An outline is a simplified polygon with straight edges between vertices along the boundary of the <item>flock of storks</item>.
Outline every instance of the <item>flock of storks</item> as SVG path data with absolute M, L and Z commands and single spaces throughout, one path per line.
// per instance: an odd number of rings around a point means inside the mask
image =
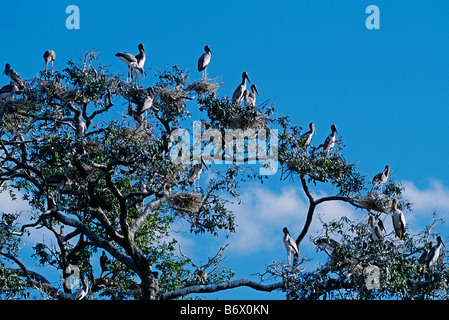
M 115 55 L 128 66 L 128 78 L 132 79 L 139 73 L 143 75 L 146 58 L 144 44 L 138 44 L 139 53 L 135 55 L 127 52 L 120 52 Z M 246 80 L 251 83 L 247 72 L 242 72 L 242 83 L 236 87 L 232 97 L 232 102 L 240 105 L 243 101 L 246 108 L 256 107 L 256 94 L 259 95 L 256 85 L 252 83 L 250 92 L 247 88 Z M 10 84 L 0 87 L 0 97 L 12 100 L 23 92 L 25 88 L 24 82 L 16 71 L 7 63 L 3 74 L 10 78 Z M 130 103 L 128 113 L 138 127 L 144 121 L 144 112 L 150 109 L 155 95 L 153 88 L 147 88 L 148 95 L 133 107 Z M 396 238 L 402 239 L 405 232 L 406 221 L 403 212 L 397 208 L 398 200 L 394 199 L 391 206 L 392 220 Z M 418 261 L 430 268 L 437 260 L 443 243 L 442 238 L 438 235 L 436 244 L 430 243 L 430 249 L 423 252 Z M 369 216 L 369 223 L 371 230 L 371 239 L 375 241 L 383 241 L 385 229 L 382 220 Z M 283 231 L 284 235 L 283 240 L 288 256 L 288 263 L 290 264 L 291 253 L 299 258 L 299 250 L 297 244 L 290 235 L 288 228 L 284 226 Z M 210 47 L 206 45 L 203 53 L 198 60 L 198 72 L 202 72 L 203 80 L 207 80 L 207 68 L 210 63 L 212 54 Z M 326 156 L 331 152 L 336 142 L 337 128 L 332 123 L 331 134 L 313 152 L 321 148 Z M 373 185 L 372 192 L 374 188 L 379 188 L 382 193 L 382 185 L 387 183 L 390 168 L 387 164 L 383 172 L 375 175 L 372 181 Z M 61 190 L 67 181 L 67 176 L 60 174 L 56 174 L 45 179 L 46 184 Z M 299 141 L 306 151 L 310 144 L 314 133 L 316 133 L 313 121 L 309 126 L 309 131 L 299 136 Z M 44 52 L 45 71 L 51 61 L 52 70 L 55 59 L 55 53 L 52 49 Z M 204 162 L 194 166 L 193 180 L 199 179 Z M 107 257 L 104 250 L 101 259 L 102 274 L 107 268 Z

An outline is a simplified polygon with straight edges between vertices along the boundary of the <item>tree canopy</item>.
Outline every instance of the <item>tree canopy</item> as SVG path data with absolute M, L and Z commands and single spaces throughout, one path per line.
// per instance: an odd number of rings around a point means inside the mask
M 20 195 L 32 208 L 31 212 L 2 212 L 0 223 L 0 295 L 5 298 L 27 298 L 35 291 L 51 299 L 165 299 L 188 298 L 190 294 L 214 292 L 244 285 L 262 291 L 282 290 L 288 299 L 404 298 L 409 299 L 446 297 L 448 275 L 445 266 L 446 255 L 442 249 L 439 260 L 431 266 L 418 262 L 418 258 L 436 242 L 435 227 L 440 221 L 435 214 L 434 223 L 416 235 L 406 229 L 403 239 L 396 239 L 394 234 L 385 235 L 382 241 L 372 239 L 369 217 L 382 221 L 392 216 L 392 199 L 399 199 L 398 209 L 406 212 L 412 210 L 412 203 L 402 197 L 402 184 L 391 177 L 382 187 L 372 188 L 370 181 L 343 157 L 344 143 L 341 135 L 336 136 L 335 145 L 329 150 L 312 140 L 309 146 L 302 137 L 305 132 L 302 127 L 291 123 L 290 117 L 277 115 L 271 101 L 264 101 L 253 107 L 232 101 L 230 97 L 216 95 L 221 83 L 214 79 L 190 80 L 191 75 L 177 66 L 156 73 L 158 81 L 150 89 L 139 86 L 138 75 L 130 80 L 109 70 L 98 62 L 98 53 L 91 51 L 79 62 L 69 61 L 62 71 L 44 70 L 35 78 L 25 81 L 25 87 L 19 96 L 0 98 L 0 182 L 3 192 L 9 192 L 13 199 Z M 302 268 L 308 257 L 296 257 L 291 265 L 283 260 L 267 265 L 266 270 L 253 270 L 261 274 L 261 282 L 236 278 L 233 271 L 222 265 L 226 247 L 221 247 L 201 266 L 179 250 L 171 226 L 180 219 L 188 224 L 192 234 L 209 233 L 218 237 L 220 230 L 236 232 L 235 217 L 228 205 L 230 201 L 239 202 L 239 187 L 252 180 L 264 182 L 273 168 L 273 161 L 267 161 L 269 156 L 274 157 L 281 181 L 293 181 L 308 199 L 309 207 L 301 234 L 292 235 L 299 247 L 308 234 L 317 207 L 324 202 L 339 201 L 352 205 L 360 214 L 360 220 L 352 221 L 346 218 L 324 223 L 321 234 L 310 236 L 318 251 L 324 251 L 329 258 L 312 271 Z M 31 230 L 45 229 L 53 235 L 54 246 L 44 241 L 35 243 L 33 257 L 22 258 L 18 253 L 23 236 Z M 63 274 L 59 288 L 53 285 L 29 266 L 30 258 Z M 93 260 L 104 251 L 108 254 L 107 269 L 100 275 L 93 272 Z M 201 134 L 199 140 L 185 146 L 185 135 L 196 136 L 191 124 L 198 115 Z M 204 167 L 208 169 L 207 183 L 199 184 L 194 171 Z M 321 185 L 329 186 L 329 195 L 318 197 L 313 191 Z M 139 114 L 144 99 L 151 99 L 151 106 Z M 77 271 L 78 286 L 71 286 L 74 265 Z M 17 221 L 22 216 L 29 216 L 29 222 L 24 224 Z

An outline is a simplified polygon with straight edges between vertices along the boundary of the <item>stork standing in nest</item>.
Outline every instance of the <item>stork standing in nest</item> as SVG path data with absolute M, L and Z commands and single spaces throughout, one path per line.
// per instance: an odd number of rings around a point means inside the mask
M 202 54 L 198 61 L 198 71 L 201 72 L 203 71 L 203 80 L 206 80 L 207 78 L 207 68 L 211 60 L 211 57 L 212 53 L 209 47 L 209 46 L 206 45 L 204 48 L 205 52 L 206 53 Z
M 299 251 L 298 247 L 296 243 L 290 235 L 287 227 L 284 227 L 283 230 L 284 235 L 283 240 L 284 245 L 287 251 L 288 259 L 288 264 L 290 264 L 291 254 L 292 253 L 295 255 L 293 256 L 299 257 Z

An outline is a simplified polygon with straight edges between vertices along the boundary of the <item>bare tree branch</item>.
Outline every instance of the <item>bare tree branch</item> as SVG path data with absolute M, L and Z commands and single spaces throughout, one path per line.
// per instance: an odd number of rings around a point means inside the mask
M 208 293 L 221 291 L 238 287 L 246 286 L 254 289 L 260 291 L 270 292 L 277 289 L 281 289 L 284 287 L 284 283 L 282 281 L 267 285 L 263 284 L 247 279 L 238 279 L 233 281 L 223 282 L 218 284 L 205 286 L 206 285 L 194 286 L 188 287 L 168 292 L 162 295 L 162 299 L 166 300 L 171 299 L 189 294 L 196 293 Z

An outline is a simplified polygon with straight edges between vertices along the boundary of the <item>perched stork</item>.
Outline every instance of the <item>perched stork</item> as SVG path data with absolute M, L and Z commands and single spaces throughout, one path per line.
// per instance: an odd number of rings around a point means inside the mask
M 142 43 L 138 45 L 139 53 L 135 57 L 137 61 L 137 65 L 139 68 L 143 70 L 146 59 L 145 48 L 144 50 L 144 46 Z
M 287 251 L 288 257 L 288 264 L 290 264 L 290 260 L 291 254 L 292 253 L 295 255 L 293 256 L 299 257 L 299 251 L 298 247 L 296 243 L 290 235 L 287 227 L 284 227 L 283 230 L 284 235 L 283 240 L 285 247 Z
M 59 190 L 63 189 L 68 180 L 68 177 L 64 174 L 56 174 L 46 177 L 44 181 L 45 181 L 46 185 L 56 188 L 58 190 Z
M 375 220 L 376 220 L 374 216 L 370 216 L 369 219 L 369 224 L 371 228 L 371 239 L 374 241 L 383 241 L 384 237 L 383 231 L 385 231 L 385 229 L 382 221 L 380 220 L 378 220 L 377 225 Z
M 102 271 L 100 277 L 100 278 L 104 275 L 102 274 L 108 270 L 108 268 L 109 260 L 104 250 L 103 250 L 102 254 L 100 258 L 100 264 Z
M 194 164 L 189 174 L 189 182 L 194 184 L 194 187 L 196 190 L 195 186 L 195 182 L 199 181 L 201 173 L 202 173 L 203 169 L 203 167 L 206 167 L 207 170 L 208 168 L 204 161 L 202 157 L 200 163 Z M 197 187 L 198 189 L 198 184 Z
M 19 89 L 19 88 L 15 83 L 11 81 L 11 84 L 3 86 L 4 87 L 0 88 L 0 98 L 3 98 L 11 100 L 15 100 L 15 95 L 20 94 L 23 92 L 23 89 Z
M 152 87 L 148 87 L 147 90 L 148 95 L 141 99 L 137 105 L 136 112 L 139 114 L 143 114 L 143 113 L 151 108 L 155 97 L 154 91 Z
M 405 217 L 402 211 L 401 211 L 397 208 L 398 200 L 399 199 L 393 199 L 391 210 L 393 214 L 392 219 L 396 237 L 397 237 L 401 240 L 403 238 L 405 231 L 406 224 Z
M 388 181 L 388 177 L 390 168 L 389 164 L 388 166 L 387 164 L 384 170 L 384 171 L 375 175 L 372 181 L 373 185 L 371 192 L 375 189 L 374 188 L 381 186 L 380 187 L 380 194 L 382 191 L 382 185 L 386 183 Z
M 76 138 L 81 139 L 83 139 L 87 130 L 87 126 L 85 122 L 82 118 L 82 112 L 76 108 L 74 108 L 74 118 L 75 130 L 76 128 L 75 134 Z
M 46 66 L 45 70 L 47 70 L 48 66 L 48 65 L 51 61 L 52 69 L 52 73 L 53 71 L 53 66 L 55 59 L 55 51 L 51 50 L 46 50 L 48 51 L 45 51 L 43 56 Z
M 315 126 L 313 122 L 312 121 L 309 125 L 310 130 L 300 136 L 299 141 L 299 142 L 303 144 L 304 149 L 307 150 L 307 149 L 311 142 L 313 134 L 316 133 Z
M 74 300 L 81 300 L 85 298 L 89 292 L 89 286 L 88 281 L 85 277 L 82 281 L 83 285 L 83 287 L 78 290 L 73 294 Z
M 329 154 L 332 150 L 335 144 L 336 139 L 336 135 L 338 132 L 336 127 L 335 124 L 332 124 L 331 127 L 332 132 L 331 133 L 326 139 L 324 143 L 317 147 L 319 148 L 316 149 L 323 148 L 324 155 L 328 156 Z
M 145 62 L 145 53 L 143 49 L 143 44 L 141 48 L 139 44 L 139 48 L 140 52 L 139 55 L 138 53 L 139 59 L 138 61 L 137 57 L 130 53 L 124 52 L 120 52 L 114 55 L 116 56 L 128 66 L 128 76 L 130 79 L 133 78 L 135 70 L 136 70 L 140 71 L 143 75 L 144 70 L 143 69 L 140 65 L 144 66 L 143 65 Z
M 427 258 L 426 265 L 428 268 L 436 263 L 437 260 L 439 256 L 441 247 L 442 245 L 445 246 L 440 235 L 437 238 L 437 244 L 430 249 Z
M 11 68 L 9 63 L 8 62 L 5 66 L 5 69 L 3 73 L 4 74 L 8 76 L 12 82 L 12 84 L 17 84 L 17 85 L 21 91 L 22 90 L 25 88 L 24 82 L 16 71 L 12 69 Z
M 163 148 L 163 152 L 164 154 L 168 154 L 169 153 L 174 141 L 174 139 L 173 134 L 177 132 L 179 129 L 179 127 L 175 127 L 169 131 L 164 133 L 162 136 Z
M 247 72 L 243 72 L 242 75 L 242 80 L 241 84 L 237 87 L 233 94 L 232 101 L 240 105 L 243 99 L 245 90 L 246 90 L 246 80 L 248 80 L 248 82 L 252 82 L 249 79 Z
M 131 117 L 137 128 L 140 128 L 143 124 L 145 119 L 143 113 L 139 113 L 131 103 L 129 103 L 128 110 L 128 115 Z
M 64 174 L 55 174 L 45 178 L 44 181 L 47 186 L 53 187 L 57 190 L 56 191 L 57 202 L 59 202 L 61 195 L 61 191 L 64 187 L 68 181 L 68 177 Z M 49 204 L 52 200 L 51 206 L 49 205 L 49 207 L 54 207 L 55 205 L 52 198 L 51 197 L 47 197 L 49 200 Z
M 204 48 L 205 52 L 206 53 L 202 54 L 198 61 L 198 70 L 199 72 L 204 71 L 203 74 L 203 79 L 206 79 L 207 77 L 207 66 L 209 65 L 211 58 L 212 53 L 209 47 L 209 46 L 206 45 Z
M 256 94 L 259 95 L 257 88 L 255 84 L 252 84 L 251 87 L 251 93 L 246 89 L 245 88 L 244 95 L 244 103 L 246 108 L 255 108 L 256 106 Z
M 429 254 L 430 251 L 433 246 L 433 242 L 432 241 L 429 243 L 430 247 L 429 250 L 426 250 L 424 247 L 424 251 L 418 259 L 418 263 L 423 264 L 421 265 L 426 265 L 428 260 Z

